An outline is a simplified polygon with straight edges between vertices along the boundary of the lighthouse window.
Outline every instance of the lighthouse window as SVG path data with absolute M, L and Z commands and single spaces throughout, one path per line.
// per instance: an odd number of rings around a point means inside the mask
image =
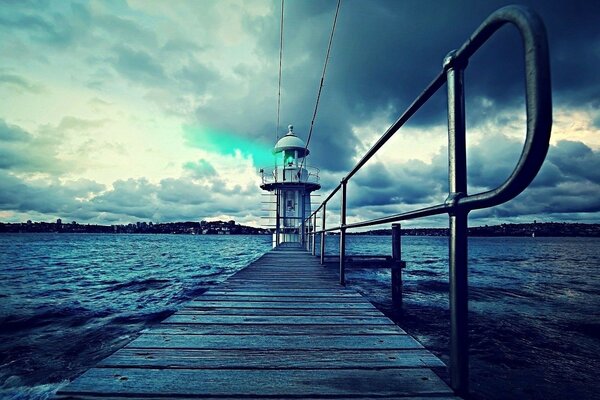
M 293 200 L 287 200 L 287 209 L 291 211 L 292 210 L 294 210 L 294 204 Z
M 288 166 L 292 166 L 294 162 L 295 157 L 294 156 L 294 152 L 289 150 L 286 150 L 284 153 L 284 161 Z

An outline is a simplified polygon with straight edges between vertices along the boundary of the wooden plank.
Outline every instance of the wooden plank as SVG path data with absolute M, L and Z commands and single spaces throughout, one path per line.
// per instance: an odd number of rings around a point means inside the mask
M 178 311 L 178 315 L 219 315 L 226 316 L 230 315 L 245 316 L 351 316 L 362 317 L 375 316 L 377 317 L 382 316 L 378 310 L 360 309 L 309 309 L 305 308 L 303 309 L 295 308 L 291 309 L 285 308 L 279 308 L 271 309 L 259 308 L 255 309 L 249 308 L 218 308 L 196 307 L 186 307 Z
M 243 295 L 245 296 L 237 295 L 215 295 L 207 293 L 196 299 L 199 301 L 203 300 L 210 301 L 247 301 L 270 302 L 274 302 L 278 303 L 283 302 L 296 302 L 300 301 L 306 303 L 358 303 L 363 304 L 367 303 L 362 297 L 339 297 L 337 296 L 321 297 L 291 296 L 293 297 L 279 296 L 251 296 Z
M 371 303 L 364 302 L 356 303 L 332 303 L 312 302 L 312 303 L 293 301 L 283 303 L 283 302 L 234 301 L 219 301 L 203 300 L 204 295 L 186 304 L 186 308 L 206 307 L 221 308 L 240 308 L 263 309 L 276 309 L 280 308 L 289 309 L 358 309 L 377 310 Z
M 291 289 L 275 289 L 268 291 L 231 290 L 214 290 L 212 289 L 208 292 L 212 295 L 246 296 L 282 297 L 296 297 L 300 298 L 309 297 L 339 297 L 362 298 L 357 292 L 331 290 L 325 291 L 316 290 L 308 292 L 303 289 L 299 289 L 295 290 Z
M 441 361 L 425 349 L 400 351 L 383 349 L 374 351 L 354 350 L 332 350 L 322 349 L 318 351 L 283 350 L 265 349 L 219 349 L 215 350 L 181 349 L 176 350 L 168 349 L 136 349 L 125 347 L 99 363 L 98 367 L 170 368 L 205 369 L 305 369 L 309 367 L 314 369 L 361 368 L 368 369 L 397 368 L 446 367 Z
M 389 397 L 430 394 L 452 394 L 446 385 L 431 370 L 418 368 L 369 370 L 357 369 L 285 370 L 246 370 L 216 370 L 178 369 L 92 368 L 60 392 L 63 396 L 83 394 L 123 395 L 129 397 L 145 397 L 149 395 L 161 395 L 165 397 L 204 396 L 252 396 L 256 397 L 301 395 L 305 397 L 342 396 L 385 396 Z
M 299 324 L 303 325 L 314 324 L 324 325 L 347 324 L 353 324 L 386 325 L 393 324 L 388 318 L 381 316 L 362 317 L 358 316 L 248 316 L 226 315 L 201 315 L 177 314 L 177 313 L 165 319 L 164 323 L 192 323 L 215 324 L 241 324 L 245 323 L 256 324 Z
M 392 324 L 386 325 L 370 325 L 364 324 L 342 325 L 321 325 L 317 324 L 311 325 L 281 325 L 260 324 L 256 325 L 252 324 L 233 325 L 213 324 L 172 324 L 162 323 L 157 326 L 143 331 L 142 333 L 175 335 L 180 334 L 217 335 L 245 335 L 249 334 L 260 335 L 338 335 L 342 334 L 351 335 L 374 334 L 380 335 L 397 334 L 406 334 L 403 330 L 397 326 Z
M 53 398 L 60 399 L 67 399 L 71 400 L 75 399 L 82 400 L 96 400 L 100 399 L 105 400 L 122 400 L 130 397 L 126 395 L 108 395 L 99 393 L 93 394 L 82 394 L 80 393 L 75 396 L 71 395 L 63 396 L 60 393 Z M 434 395 L 402 397 L 402 400 L 460 400 L 460 398 L 448 395 L 444 395 L 434 394 Z M 180 395 L 176 397 L 179 400 L 196 400 L 200 398 L 204 399 L 227 400 L 240 400 L 239 396 L 232 397 L 228 396 L 192 396 Z M 144 400 L 172 400 L 174 396 L 167 396 L 169 397 L 151 394 L 145 394 L 143 397 Z M 381 400 L 381 397 L 374 397 L 352 396 L 352 400 Z M 299 398 L 287 396 L 283 397 L 275 396 L 268 396 L 269 400 L 288 400 L 291 398 Z M 304 400 L 321 400 L 325 397 L 321 396 L 319 397 L 300 397 Z M 263 399 L 265 396 L 246 396 L 243 398 L 254 399 Z
M 269 336 L 259 335 L 241 335 L 237 336 L 227 335 L 194 335 L 188 334 L 170 335 L 144 334 L 127 345 L 128 348 L 214 349 L 271 349 L 275 350 L 282 349 L 306 350 L 335 349 L 341 350 L 346 349 L 363 349 L 367 350 L 386 349 L 412 349 L 423 348 L 423 346 L 409 335 L 387 335 L 383 336 L 375 335 L 348 336 L 340 335 L 311 335 L 283 336 L 273 335 Z

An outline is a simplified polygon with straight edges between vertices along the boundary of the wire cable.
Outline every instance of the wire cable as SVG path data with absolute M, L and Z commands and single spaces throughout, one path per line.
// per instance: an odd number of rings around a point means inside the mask
M 305 155 L 312 136 L 314 125 L 316 119 L 321 95 L 324 84 L 324 81 L 328 64 L 333 40 L 337 22 L 341 1 L 342 0 L 338 0 L 329 41 L 325 58 L 322 74 L 318 91 L 314 110 L 306 143 L 304 151 Z M 303 168 L 306 157 L 305 156 L 302 161 L 298 175 Z
M 280 116 L 281 94 L 282 70 L 283 49 L 284 39 L 284 34 L 283 36 L 284 28 L 284 0 L 282 0 L 281 3 L 280 31 L 280 37 L 279 60 L 279 71 L 278 88 L 277 111 L 276 136 L 276 141 L 277 143 L 280 124 Z

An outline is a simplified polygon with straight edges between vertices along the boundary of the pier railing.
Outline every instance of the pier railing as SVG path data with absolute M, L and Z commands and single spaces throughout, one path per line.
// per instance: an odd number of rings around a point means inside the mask
M 473 210 L 492 207 L 510 201 L 528 187 L 540 169 L 548 151 L 552 121 L 550 74 L 547 40 L 544 24 L 536 13 L 524 6 L 507 6 L 492 13 L 460 48 L 451 52 L 444 58 L 442 70 L 396 121 L 367 152 L 307 219 L 304 225 L 309 227 L 307 245 L 315 254 L 316 235 L 320 235 L 320 258 L 324 262 L 325 232 L 339 231 L 339 269 L 340 283 L 345 284 L 346 242 L 346 231 L 351 229 L 445 214 L 449 215 L 449 289 L 451 321 L 450 360 L 450 376 L 452 388 L 460 395 L 468 395 L 468 295 L 467 264 L 468 244 L 467 239 L 468 213 Z M 512 173 L 506 181 L 494 189 L 474 194 L 467 194 L 467 181 L 465 107 L 463 77 L 470 58 L 498 29 L 507 23 L 515 26 L 520 34 L 524 50 L 527 129 L 522 153 Z M 448 170 L 449 194 L 444 202 L 436 205 L 380 218 L 351 223 L 347 223 L 347 183 L 378 151 L 445 83 L 447 88 L 448 124 Z M 326 228 L 327 203 L 341 190 L 340 226 Z M 321 211 L 320 229 L 315 228 L 318 224 L 317 215 Z

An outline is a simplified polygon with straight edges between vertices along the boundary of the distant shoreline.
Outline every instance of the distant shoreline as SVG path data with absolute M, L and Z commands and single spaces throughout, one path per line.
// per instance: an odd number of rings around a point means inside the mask
M 140 222 L 134 224 L 120 225 L 103 225 L 79 224 L 74 221 L 64 225 L 60 220 L 55 223 L 41 222 L 11 223 L 0 223 L 0 233 L 84 233 L 107 234 L 178 234 L 201 235 L 268 235 L 272 233 L 269 229 L 251 227 L 237 224 L 233 221 L 152 223 Z M 476 237 L 600 237 L 600 224 L 546 222 L 542 223 L 505 224 L 473 227 L 469 227 L 469 236 Z M 401 231 L 403 236 L 448 236 L 448 228 L 406 228 Z M 346 232 L 350 235 L 391 236 L 391 229 L 380 229 L 361 232 Z M 336 231 L 329 234 L 336 235 Z
M 469 227 L 468 235 L 471 237 L 571 237 L 600 237 L 600 224 L 570 223 L 560 223 L 556 222 L 536 223 L 532 223 L 489 225 L 474 227 Z M 448 236 L 448 228 L 409 228 L 401 230 L 403 236 Z M 359 233 L 347 232 L 351 235 L 355 234 L 370 235 L 391 235 L 391 229 L 382 229 Z
M 163 223 L 142 222 L 132 223 L 125 225 L 114 225 L 80 224 L 75 221 L 68 223 L 63 223 L 60 219 L 53 223 L 28 221 L 25 223 L 0 223 L 0 233 L 83 233 L 106 234 L 178 234 L 201 235 L 267 235 L 271 233 L 268 229 L 251 227 L 237 224 L 232 220 L 226 222 L 222 221 L 181 222 Z

